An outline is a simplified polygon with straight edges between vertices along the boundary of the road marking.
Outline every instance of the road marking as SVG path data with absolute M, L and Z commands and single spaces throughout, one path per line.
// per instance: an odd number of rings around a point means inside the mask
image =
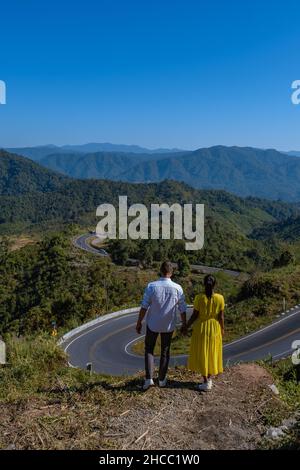
M 292 354 L 293 351 L 290 349 L 286 351 L 285 351 L 282 353 L 278 354 L 274 356 L 271 357 L 274 359 L 275 359 L 275 358 L 283 356 L 288 354 Z
M 128 343 L 127 344 L 124 349 L 125 349 L 125 351 L 128 355 L 138 358 L 136 357 L 140 358 L 142 357 L 138 355 L 130 352 L 128 351 L 128 347 L 132 344 L 139 341 L 139 340 L 143 340 L 141 339 L 145 338 L 145 334 L 135 338 Z
M 135 354 L 128 351 L 128 347 L 132 344 L 139 341 L 140 340 L 145 337 L 145 335 L 141 335 L 141 336 L 135 338 L 128 343 L 127 344 L 124 349 L 127 354 L 133 357 L 141 359 L 143 357 L 140 355 Z M 182 354 L 178 355 L 172 355 L 170 359 L 185 358 L 189 355 L 186 354 Z
M 280 320 L 274 322 L 267 326 L 248 335 L 234 341 L 225 345 L 224 348 L 228 347 L 229 346 L 245 340 L 255 335 L 259 334 L 264 331 L 268 329 L 276 326 L 280 323 L 287 320 L 296 315 L 299 314 L 300 317 L 300 312 L 298 311 L 297 311 L 285 317 Z
M 133 324 L 128 325 L 125 327 L 123 327 L 118 330 L 112 332 L 101 338 L 94 343 L 93 344 L 90 350 L 90 351 L 94 358 L 94 351 L 98 345 L 104 342 L 111 337 L 116 335 L 123 331 L 124 331 L 135 326 L 135 323 L 131 323 Z
M 114 319 L 109 320 L 106 322 L 102 323 L 91 329 L 81 334 L 75 338 L 69 343 L 68 344 L 64 350 L 66 353 L 68 349 L 75 341 L 76 341 L 79 339 L 95 330 L 104 326 L 108 323 L 112 321 L 116 321 L 123 317 L 117 317 Z M 126 317 L 137 315 L 136 313 L 131 313 L 133 314 L 123 315 L 124 319 Z
M 253 348 L 251 348 L 245 351 L 234 355 L 230 357 L 230 359 L 242 356 L 242 355 L 250 353 L 258 350 L 275 343 L 292 335 L 296 333 L 300 332 L 300 328 L 297 328 L 297 329 L 280 337 L 263 344 L 264 345 L 257 346 Z

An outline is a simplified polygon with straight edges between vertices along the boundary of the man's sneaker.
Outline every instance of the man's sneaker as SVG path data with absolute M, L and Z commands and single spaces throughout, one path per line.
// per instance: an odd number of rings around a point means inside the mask
M 150 387 L 154 386 L 154 382 L 153 379 L 145 379 L 144 383 L 143 388 L 144 391 L 148 390 Z
M 159 387 L 162 388 L 166 387 L 167 381 L 167 377 L 165 377 L 165 379 L 161 381 L 160 379 L 159 382 Z
M 210 391 L 212 388 L 212 380 L 210 379 L 207 380 L 209 381 L 201 383 L 198 387 L 199 390 L 202 391 Z

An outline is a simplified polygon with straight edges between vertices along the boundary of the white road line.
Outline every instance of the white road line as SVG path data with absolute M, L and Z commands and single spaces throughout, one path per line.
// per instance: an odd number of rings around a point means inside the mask
M 271 357 L 274 359 L 278 357 L 280 357 L 287 354 L 292 354 L 293 351 L 290 349 L 274 356 Z
M 136 342 L 137 342 L 143 338 L 145 338 L 145 335 L 138 336 L 140 337 L 135 338 L 128 343 L 126 345 L 124 349 L 127 354 L 133 357 L 138 358 L 140 359 L 142 356 L 132 353 L 129 351 L 128 350 L 129 347 Z M 172 356 L 172 359 L 182 358 L 186 358 L 188 356 L 185 354 L 180 354 L 182 355 L 178 355 Z
M 285 321 L 298 314 L 300 315 L 300 312 L 298 311 L 295 312 L 289 315 L 282 319 L 272 323 L 269 325 L 263 328 L 248 335 L 234 341 L 225 345 L 224 348 L 225 348 L 231 345 L 238 343 L 247 339 L 253 336 L 257 335 L 266 330 L 270 328 L 274 327 L 284 321 Z
M 79 339 L 93 331 L 104 326 L 113 321 L 116 321 L 123 317 L 136 316 L 136 313 L 131 313 L 131 314 L 120 316 L 102 323 L 91 329 L 81 334 L 75 338 L 68 344 L 64 350 L 66 352 L 71 345 Z
M 145 335 L 138 336 L 140 337 L 135 338 L 128 343 L 127 344 L 124 349 L 127 354 L 133 357 L 140 358 L 142 357 L 138 355 L 130 352 L 128 350 L 129 346 L 130 346 L 136 342 L 137 342 L 142 339 L 145 338 Z

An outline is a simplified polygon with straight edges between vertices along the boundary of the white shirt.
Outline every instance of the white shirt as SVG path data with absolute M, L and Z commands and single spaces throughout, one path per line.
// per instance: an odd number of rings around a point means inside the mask
M 184 313 L 186 310 L 186 306 L 185 299 L 182 287 L 178 284 L 174 282 L 169 278 L 162 277 L 159 280 L 149 283 L 145 290 L 143 299 L 141 305 L 142 308 L 148 309 L 147 314 L 147 324 L 151 331 L 162 333 L 175 331 L 176 322 L 177 306 L 180 313 Z

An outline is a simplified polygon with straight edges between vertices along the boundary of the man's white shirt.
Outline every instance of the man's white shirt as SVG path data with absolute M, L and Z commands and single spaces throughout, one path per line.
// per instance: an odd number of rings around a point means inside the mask
M 141 305 L 143 308 L 147 309 L 147 325 L 152 331 L 161 333 L 174 331 L 176 324 L 177 309 L 181 313 L 186 312 L 186 305 L 185 298 L 182 287 L 178 284 L 174 282 L 169 278 L 163 277 L 148 284 L 147 288 L 145 290 L 143 299 Z

